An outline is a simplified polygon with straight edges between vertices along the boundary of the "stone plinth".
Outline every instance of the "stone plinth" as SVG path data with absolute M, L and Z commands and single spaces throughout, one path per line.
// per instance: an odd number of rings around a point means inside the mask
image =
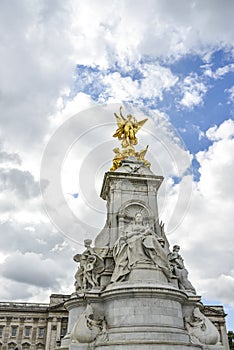
M 105 315 L 109 328 L 109 346 L 113 349 L 131 349 L 138 344 L 147 349 L 157 349 L 162 342 L 166 345 L 165 349 L 172 349 L 172 346 L 176 343 L 181 346 L 185 346 L 190 345 L 188 335 L 184 328 L 182 309 L 181 305 L 187 297 L 185 293 L 179 291 L 173 287 L 158 286 L 158 284 L 142 282 L 143 283 L 131 283 L 130 281 L 125 283 L 116 283 L 107 287 L 102 294 L 102 298 L 104 303 Z M 195 347 L 196 349 L 201 347 Z
M 108 326 L 108 339 L 104 340 L 97 338 L 93 345 L 78 343 L 70 340 L 69 350 L 80 350 L 92 348 L 87 346 L 95 346 L 94 349 L 112 349 L 116 350 L 127 349 L 163 349 L 167 350 L 176 349 L 202 349 L 201 345 L 193 345 L 189 340 L 189 336 L 187 332 L 184 328 L 182 304 L 188 300 L 187 294 L 172 286 L 159 285 L 151 280 L 151 283 L 145 281 L 133 283 L 130 281 L 127 282 L 110 284 L 101 294 L 87 293 L 86 297 L 86 301 L 79 297 L 75 297 L 66 303 L 66 307 L 69 311 L 69 332 L 71 332 L 76 321 L 85 309 L 87 300 L 91 303 L 95 311 L 95 317 L 105 316 Z

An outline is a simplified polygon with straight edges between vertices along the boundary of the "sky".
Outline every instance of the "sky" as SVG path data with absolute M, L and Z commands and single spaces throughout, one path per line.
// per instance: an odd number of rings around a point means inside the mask
M 233 20 L 234 4 L 233 0 L 178 0 L 151 0 L 87 1 L 4 0 L 0 4 L 0 140 L 0 300 L 48 302 L 50 293 L 69 294 L 74 291 L 74 275 L 77 267 L 71 257 L 82 249 L 83 239 L 88 237 L 94 239 L 105 222 L 105 202 L 99 197 L 104 173 L 109 170 L 113 156 L 112 148 L 120 146 L 112 136 L 116 126 L 113 113 L 122 105 L 124 114 L 132 113 L 139 119 L 147 117 L 148 121 L 139 133 L 139 147 L 150 146 L 147 156 L 155 173 L 164 176 L 164 183 L 158 197 L 160 217 L 165 223 L 165 229 L 170 245 L 179 244 L 191 280 L 203 302 L 210 305 L 224 305 L 228 330 L 234 330 L 234 240 L 233 236 L 234 118 L 234 24 Z

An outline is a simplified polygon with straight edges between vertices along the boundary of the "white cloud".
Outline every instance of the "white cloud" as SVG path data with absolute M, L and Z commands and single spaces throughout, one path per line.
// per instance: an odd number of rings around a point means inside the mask
M 103 79 L 104 83 L 110 88 L 107 88 L 107 94 L 112 101 L 117 99 L 117 101 L 125 100 L 126 101 L 139 94 L 139 89 L 138 91 L 139 85 L 138 81 L 134 81 L 130 78 L 132 77 L 121 77 L 120 73 L 116 72 L 107 76 Z
M 178 78 L 174 75 L 172 73 L 170 69 L 157 65 L 144 64 L 142 68 L 140 70 L 144 77 L 144 79 L 142 80 L 139 93 L 139 97 L 141 96 L 145 98 L 153 98 L 157 97 L 162 100 L 162 94 L 164 90 L 168 90 L 174 86 L 178 80 Z
M 192 127 L 194 131 L 198 134 L 198 139 L 201 140 L 204 136 L 205 138 L 205 134 L 204 131 L 202 131 L 200 127 L 197 125 L 193 124 Z
M 223 303 L 227 303 L 232 306 L 234 307 L 233 297 L 234 283 L 234 277 L 232 272 L 232 275 L 220 274 L 220 276 L 213 278 L 208 278 L 210 279 L 200 281 L 200 286 L 201 290 L 204 294 L 205 297 L 210 299 L 217 300 L 222 300 Z
M 61 96 L 58 101 L 59 107 L 57 111 L 49 116 L 50 126 L 49 124 L 49 128 L 47 131 L 46 139 L 48 143 L 48 141 L 51 137 L 55 130 L 67 120 L 75 115 L 80 112 L 95 106 L 96 104 L 88 94 L 80 92 L 75 95 L 72 99 L 69 99 L 65 102 Z
M 179 103 L 183 106 L 188 108 L 191 109 L 195 106 L 202 104 L 204 96 L 207 91 L 207 87 L 201 79 L 200 77 L 199 77 L 195 74 L 191 74 L 185 78 L 183 82 L 183 83 L 180 84 L 183 94 L 183 96 L 180 102 Z
M 22 162 L 20 157 L 19 154 L 15 153 L 9 153 L 5 151 L 0 151 L 0 162 L 2 165 L 3 166 L 8 166 L 13 163 L 15 165 L 21 165 Z
M 212 71 L 210 65 L 208 65 L 206 70 L 205 70 L 204 74 L 214 79 L 219 79 L 223 77 L 225 75 L 229 73 L 234 71 L 234 64 L 228 64 L 228 65 L 221 67 L 217 68 L 215 72 Z
M 4 262 L 1 267 L 3 277 L 22 283 L 30 284 L 32 285 L 44 287 L 44 288 L 53 286 L 54 287 L 58 287 L 56 280 L 63 274 L 58 265 L 54 260 L 50 259 L 44 259 L 39 255 L 34 253 L 28 252 L 24 254 L 17 252 L 12 256 L 8 257 Z
M 233 27 L 231 13 L 233 9 L 233 2 L 227 1 L 222 5 L 217 1 L 206 1 L 206 3 L 199 0 L 193 2 L 181 1 L 175 5 L 170 1 L 163 1 L 165 2 L 151 0 L 144 3 L 137 1 L 110 3 L 103 0 L 102 5 L 91 0 L 85 3 L 73 3 L 73 27 L 74 39 L 78 51 L 82 52 L 81 63 L 92 65 L 96 63 L 101 65 L 105 68 L 114 60 L 120 62 L 123 66 L 127 63 L 137 61 L 141 55 L 156 55 L 162 57 L 179 57 L 188 53 L 195 52 L 205 54 L 209 51 L 218 46 L 229 46 L 233 44 L 232 28 Z
M 40 192 L 39 183 L 35 181 L 31 173 L 27 171 L 22 171 L 18 169 L 13 168 L 11 169 L 1 169 L 0 167 L 0 189 L 1 193 L 6 190 L 12 192 L 16 193 L 19 197 L 27 201 L 30 197 L 31 198 L 39 196 Z
M 227 92 L 229 95 L 229 99 L 228 104 L 229 104 L 233 103 L 234 99 L 234 87 L 233 85 L 230 89 L 226 89 L 225 92 Z
M 1 33 L 3 33 L 0 47 L 1 83 L 0 87 L 1 113 L 4 122 L 3 131 L 11 135 L 7 142 L 8 146 L 16 145 L 20 148 L 40 142 L 47 128 L 49 116 L 56 111 L 58 99 L 71 87 L 76 64 L 83 64 L 93 66 L 99 65 L 103 69 L 107 69 L 115 63 L 119 66 L 125 67 L 140 61 L 145 56 L 152 56 L 166 60 L 170 57 L 180 57 L 190 52 L 204 53 L 213 49 L 233 45 L 231 14 L 234 2 L 226 0 L 222 7 L 218 1 L 209 1 L 205 3 L 198 0 L 193 2 L 182 1 L 175 6 L 168 1 L 127 2 L 121 1 L 117 3 L 104 1 L 100 3 L 92 0 L 82 3 L 70 0 L 68 6 L 61 1 L 49 3 L 45 1 L 35 2 L 29 5 L 27 1 L 15 2 L 13 8 L 5 3 L 1 3 Z M 145 69 L 146 78 L 143 83 L 142 91 L 144 95 L 151 94 L 160 98 L 163 90 L 169 88 L 173 85 L 172 77 L 160 68 L 156 69 L 152 66 Z M 123 97 L 127 97 L 136 90 L 135 83 L 126 78 L 116 83 L 106 71 L 112 85 L 110 91 L 119 92 L 123 86 Z M 185 106 L 191 106 L 201 103 L 201 93 L 205 91 L 203 85 L 192 91 L 187 90 L 183 100 Z
M 56 6 L 47 5 L 47 2 L 34 2 L 29 5 L 27 1 L 19 2 L 15 1 L 10 7 L 6 2 L 1 3 L 0 18 L 0 30 L 3 35 L 1 36 L 0 51 L 1 80 L 0 87 L 1 110 L 2 124 L 2 132 L 1 136 L 4 137 L 4 133 L 10 135 L 7 143 L 17 145 L 18 148 L 26 147 L 30 144 L 33 145 L 40 140 L 47 127 L 47 119 L 48 115 L 54 108 L 55 101 L 66 86 L 71 83 L 73 71 L 73 63 L 70 58 L 72 50 L 69 38 L 69 30 L 66 23 L 69 23 L 69 14 L 62 2 L 57 2 Z
M 17 223 L 15 220 L 10 223 L 9 221 L 5 223 L 1 222 L 0 226 L 1 238 L 1 261 L 0 266 L 1 276 L 0 280 L 1 288 L 1 298 L 5 300 L 12 300 L 41 301 L 48 302 L 49 294 L 53 292 L 70 293 L 73 289 L 73 278 L 77 265 L 72 261 L 72 257 L 75 253 L 77 248 L 75 249 L 68 245 L 64 238 L 56 232 L 52 232 L 53 228 L 51 225 L 42 223 L 28 227 L 26 223 Z
M 164 67 L 157 64 L 148 64 L 144 63 L 142 64 L 138 64 L 134 66 L 128 67 L 130 75 L 132 69 L 133 70 L 136 69 L 141 76 L 137 81 L 130 76 L 123 76 L 118 72 L 113 73 L 103 77 L 103 83 L 107 86 L 106 93 L 109 98 L 119 101 L 134 101 L 136 104 L 141 99 L 157 99 L 162 100 L 163 92 L 170 89 L 177 83 L 178 79 L 175 75 L 173 75 L 170 69 Z
M 201 175 L 200 180 L 194 184 L 191 194 L 191 202 L 184 220 L 179 228 L 168 237 L 172 243 L 179 243 L 189 271 L 190 271 L 190 278 L 200 294 L 207 298 L 211 298 L 233 304 L 233 234 L 234 226 L 232 218 L 233 217 L 234 195 L 233 181 L 234 173 L 233 161 L 234 147 L 234 138 L 228 138 L 232 132 L 231 129 L 234 125 L 233 121 L 227 120 L 218 128 L 214 129 L 210 129 L 206 132 L 214 142 L 207 150 L 197 153 L 196 157 L 200 165 L 199 171 Z M 216 281 L 222 281 L 217 288 L 214 288 Z M 179 185 L 173 187 L 176 194 L 179 188 Z M 173 192 L 168 202 L 173 201 Z
M 227 120 L 225 120 L 219 127 L 216 125 L 208 130 L 207 129 L 206 135 L 210 140 L 215 141 L 224 139 L 228 139 L 233 138 L 234 134 L 234 124 L 233 120 L 229 119 Z

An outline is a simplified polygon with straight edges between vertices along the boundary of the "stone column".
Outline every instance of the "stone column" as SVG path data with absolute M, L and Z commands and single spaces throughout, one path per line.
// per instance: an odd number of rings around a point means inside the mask
M 11 333 L 11 323 L 12 317 L 6 317 L 6 326 L 4 330 L 3 345 L 4 343 L 3 348 L 4 350 L 4 348 L 7 349 L 7 341 L 9 337 L 10 339 Z
M 227 331 L 225 322 L 221 322 L 223 323 L 220 323 L 220 328 L 221 338 L 221 342 L 223 345 L 225 349 L 225 350 L 229 350 L 229 344 L 227 335 Z
M 46 337 L 46 343 L 45 350 L 50 350 L 51 333 L 52 327 L 52 318 L 48 318 L 47 326 Z
M 24 330 L 24 320 L 25 320 L 24 318 L 20 318 L 19 326 L 19 330 L 18 341 L 20 344 L 22 341 L 23 334 Z
M 57 325 L 56 338 L 56 342 L 59 341 L 60 341 L 61 337 L 61 317 L 60 317 L 58 318 L 57 319 Z

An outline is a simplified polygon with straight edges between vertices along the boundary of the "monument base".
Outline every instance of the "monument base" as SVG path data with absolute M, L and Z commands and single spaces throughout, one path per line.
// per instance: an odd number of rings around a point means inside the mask
M 157 341 L 145 342 L 136 341 L 127 343 L 125 342 L 113 343 L 109 343 L 108 345 L 111 350 L 164 350 L 194 350 L 203 349 L 201 346 L 189 344 L 186 345 L 182 343 L 175 343 L 175 342 L 170 344 L 167 342 L 161 342 L 163 341 L 155 342 Z M 107 348 L 107 343 L 99 346 L 98 345 L 94 348 L 96 349 L 101 350 L 106 350 Z M 78 347 L 77 350 L 79 349 Z

